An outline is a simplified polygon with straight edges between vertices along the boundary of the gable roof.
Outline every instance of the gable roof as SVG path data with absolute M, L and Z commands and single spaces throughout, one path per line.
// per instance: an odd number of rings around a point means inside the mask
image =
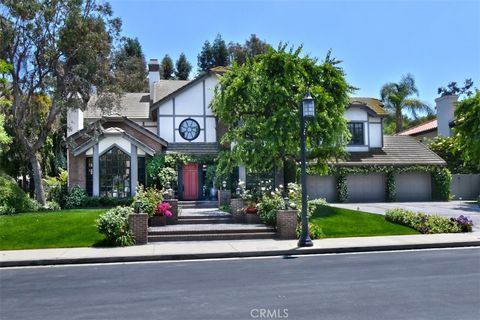
M 186 80 L 160 80 L 154 84 L 154 100 L 153 102 L 155 103 L 160 100 L 174 92 L 175 92 L 181 88 L 186 85 L 192 81 Z
M 436 130 L 438 127 L 438 123 L 437 119 L 435 119 L 423 123 L 413 127 L 405 130 L 397 134 L 397 135 L 404 136 L 413 136 L 432 131 Z
M 156 95 L 156 101 L 151 105 L 150 111 L 154 111 L 164 102 L 178 95 L 194 85 L 202 81 L 212 75 L 221 75 L 228 71 L 228 69 L 224 67 L 215 67 L 207 71 L 202 73 L 196 78 L 190 81 L 184 85 L 166 95 L 159 99 Z M 161 79 L 158 83 L 162 82 Z M 162 80 L 165 81 L 167 80 Z
M 93 96 L 90 100 L 84 113 L 84 119 L 99 119 L 105 116 L 125 116 L 129 118 L 136 119 L 149 119 L 149 108 L 150 104 L 149 99 L 149 93 L 124 93 L 120 100 L 120 107 L 104 112 L 99 108 L 94 108 L 97 97 Z
M 383 102 L 380 100 L 375 98 L 361 97 L 351 97 L 350 100 L 350 106 L 355 105 L 357 105 L 365 107 L 374 112 L 376 115 L 381 116 L 387 116 L 388 114 L 383 108 Z
M 345 166 L 372 165 L 390 165 L 394 166 L 411 165 L 439 165 L 443 166 L 447 164 L 442 158 L 414 138 L 409 136 L 384 136 L 384 147 L 381 149 L 373 149 L 367 152 L 350 152 L 348 159 L 339 161 L 335 164 Z

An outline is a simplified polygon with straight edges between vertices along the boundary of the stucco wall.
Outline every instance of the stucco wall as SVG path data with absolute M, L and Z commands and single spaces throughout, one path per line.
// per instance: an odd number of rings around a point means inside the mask
M 213 75 L 196 83 L 177 95 L 159 105 L 158 122 L 157 120 L 158 130 L 158 135 L 162 138 L 171 143 L 189 142 L 183 139 L 179 133 L 178 129 L 181 122 L 186 119 L 191 118 L 198 122 L 201 131 L 198 137 L 190 142 L 202 142 L 217 142 L 216 122 L 212 112 L 209 106 L 214 94 L 215 85 L 219 82 L 217 76 Z

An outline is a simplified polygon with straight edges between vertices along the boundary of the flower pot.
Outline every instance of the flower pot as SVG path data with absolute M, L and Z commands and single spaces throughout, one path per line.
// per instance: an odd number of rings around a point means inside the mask
M 155 226 L 153 227 L 160 226 L 165 226 L 166 224 L 166 216 L 162 216 L 156 215 L 149 218 L 150 226 Z
M 261 222 L 259 215 L 256 213 L 248 213 L 247 211 L 246 216 L 246 223 L 251 224 L 260 224 Z
M 247 207 L 245 210 L 246 213 L 249 214 L 257 214 L 258 210 L 256 207 Z

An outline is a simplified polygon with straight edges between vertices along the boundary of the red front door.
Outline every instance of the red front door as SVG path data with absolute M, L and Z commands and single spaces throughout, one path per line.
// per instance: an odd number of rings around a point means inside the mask
M 188 163 L 183 166 L 183 196 L 184 200 L 198 200 L 198 163 Z

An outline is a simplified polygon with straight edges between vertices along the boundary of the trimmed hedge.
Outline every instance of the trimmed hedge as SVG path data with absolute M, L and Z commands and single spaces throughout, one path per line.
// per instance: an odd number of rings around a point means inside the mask
M 448 218 L 436 215 L 428 215 L 421 212 L 417 212 L 399 208 L 391 209 L 386 211 L 385 220 L 410 227 L 424 234 L 447 233 L 456 233 L 470 231 L 472 230 L 473 222 L 462 216 L 456 219 L 454 218 Z

